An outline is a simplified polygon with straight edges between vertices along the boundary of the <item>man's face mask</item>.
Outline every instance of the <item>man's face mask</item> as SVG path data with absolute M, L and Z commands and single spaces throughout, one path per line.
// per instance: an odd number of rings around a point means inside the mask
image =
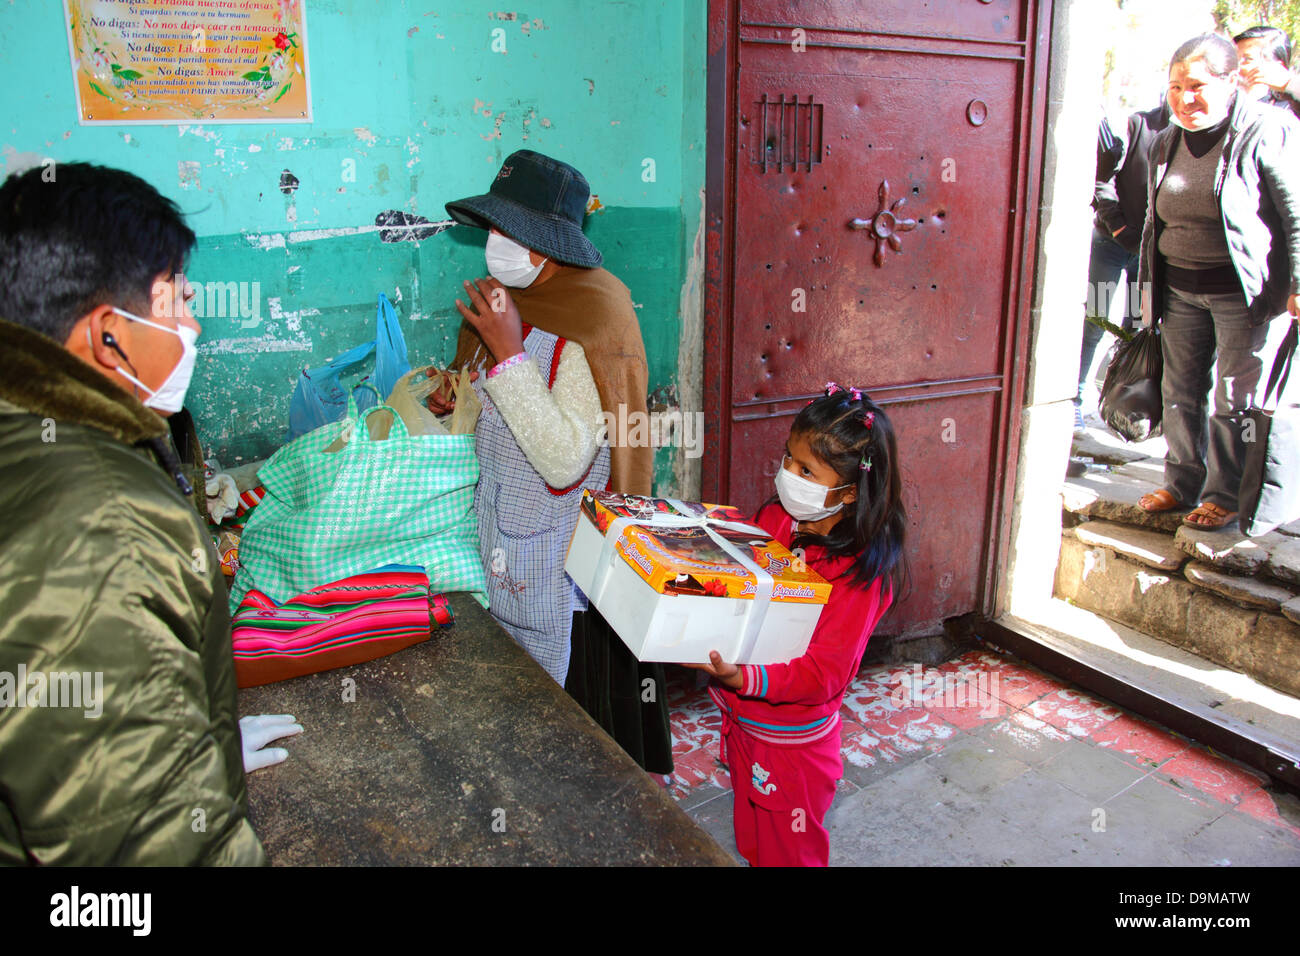
M 193 327 L 183 324 L 174 329 L 148 320 L 115 307 L 113 312 L 126 318 L 178 336 L 182 343 L 182 355 L 177 364 L 157 390 L 151 389 L 133 375 L 119 367 L 115 370 L 129 381 L 149 395 L 142 404 L 158 411 L 170 414 L 181 410 L 192 375 L 197 355 L 196 342 L 199 333 Z M 87 327 L 87 340 L 90 344 L 90 333 Z M 130 363 L 124 354 L 123 359 Z
M 543 259 L 538 265 L 532 266 L 529 250 L 525 247 L 506 236 L 491 232 L 488 237 L 485 252 L 486 263 L 489 273 L 506 287 L 523 288 L 529 286 L 538 276 L 547 260 Z

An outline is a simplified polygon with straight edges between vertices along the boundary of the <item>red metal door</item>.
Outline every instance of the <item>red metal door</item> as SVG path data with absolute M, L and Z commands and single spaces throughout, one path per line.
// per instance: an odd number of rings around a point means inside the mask
M 829 379 L 866 388 L 886 408 L 898 432 L 910 527 L 911 594 L 887 622 L 889 631 L 921 630 L 970 611 L 989 612 L 1009 493 L 1026 322 L 1021 273 L 1033 243 L 1024 231 L 1025 213 L 1036 206 L 1036 169 L 1042 137 L 1042 84 L 1038 61 L 1046 37 L 1042 0 L 873 0 L 868 4 L 839 0 L 718 0 L 711 11 L 710 68 L 709 272 L 706 296 L 706 412 L 714 445 L 704 461 L 704 497 L 752 508 L 768 497 L 792 417 Z

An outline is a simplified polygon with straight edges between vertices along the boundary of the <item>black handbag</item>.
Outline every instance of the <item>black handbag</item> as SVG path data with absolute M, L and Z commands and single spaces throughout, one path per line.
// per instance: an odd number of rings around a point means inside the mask
M 1289 320 L 1290 328 L 1277 353 L 1262 400 L 1249 410 L 1242 427 L 1246 432 L 1246 451 L 1238 503 L 1238 523 L 1242 534 L 1252 537 L 1261 535 L 1300 517 L 1300 404 L 1282 399 L 1300 337 L 1296 321 Z M 1277 400 L 1274 410 L 1265 408 L 1275 396 Z
M 1137 329 L 1129 340 L 1117 343 L 1103 382 L 1099 411 L 1103 421 L 1126 441 L 1139 442 L 1161 435 L 1163 406 L 1161 389 L 1163 361 L 1158 324 L 1149 328 L 1144 327 Z

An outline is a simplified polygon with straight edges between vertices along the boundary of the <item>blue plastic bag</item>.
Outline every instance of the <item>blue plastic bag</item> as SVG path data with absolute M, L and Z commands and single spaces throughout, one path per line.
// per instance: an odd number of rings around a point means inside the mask
M 290 441 L 325 424 L 340 420 L 348 409 L 348 390 L 340 382 L 341 377 L 357 375 L 371 355 L 375 354 L 373 386 L 382 399 L 377 399 L 364 390 L 356 395 L 358 409 L 364 411 L 372 407 L 389 394 L 400 378 L 410 370 L 405 343 L 394 308 L 384 294 L 378 296 L 375 339 L 348 350 L 326 365 L 313 369 L 303 369 L 290 402 L 288 433 L 285 440 Z

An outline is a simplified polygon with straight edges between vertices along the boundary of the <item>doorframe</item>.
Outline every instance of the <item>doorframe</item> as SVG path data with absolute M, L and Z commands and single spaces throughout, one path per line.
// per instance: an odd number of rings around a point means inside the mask
M 702 382 L 705 446 L 701 475 L 701 501 L 721 501 L 730 475 L 730 430 L 726 427 L 729 405 L 733 337 L 731 292 L 733 276 L 731 253 L 734 248 L 735 219 L 727 213 L 735 208 L 735 186 L 729 159 L 737 146 L 729 118 L 735 114 L 733 82 L 738 70 L 736 40 L 740 0 L 708 0 L 706 89 L 705 257 L 703 326 L 704 354 Z
M 1038 212 L 1046 135 L 1048 65 L 1050 48 L 1053 0 L 1030 0 L 1026 3 L 1025 54 L 1020 67 L 1018 134 L 1013 179 L 1012 221 L 1008 226 L 1012 254 L 1003 292 L 1009 315 L 1000 349 L 1002 382 L 990 452 L 990 492 L 984 519 L 991 537 L 980 568 L 976 613 L 988 619 L 1001 613 L 1011 540 L 1021 441 L 1021 412 L 1024 407 L 1028 378 L 1031 309 L 1038 245 Z M 702 501 L 722 501 L 730 476 L 731 435 L 728 427 L 733 351 L 732 296 L 736 190 L 735 172 L 734 81 L 738 74 L 739 0 L 708 0 L 705 228 L 703 404 L 706 437 L 700 487 Z

